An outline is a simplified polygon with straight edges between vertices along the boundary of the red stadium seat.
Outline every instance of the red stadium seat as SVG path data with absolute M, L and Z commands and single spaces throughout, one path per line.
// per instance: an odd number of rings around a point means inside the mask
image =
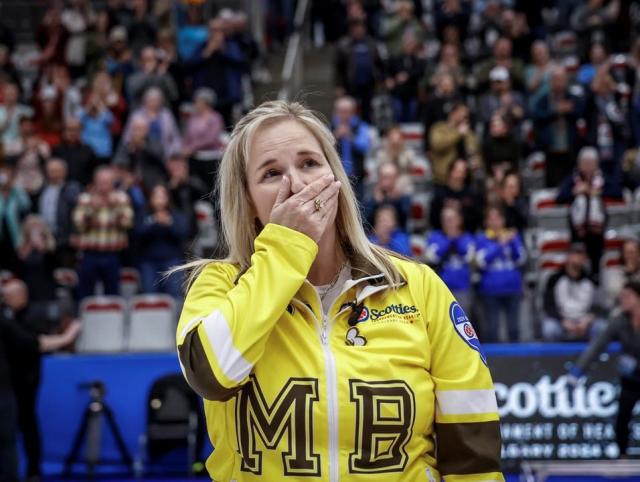
M 124 350 L 125 340 L 126 302 L 122 297 L 110 296 L 96 296 L 84 299 L 80 306 L 80 316 L 83 327 L 77 343 L 78 352 L 120 352 Z
M 146 294 L 133 297 L 129 303 L 129 326 L 128 349 L 135 352 L 148 351 L 173 351 L 175 347 L 175 337 L 176 323 L 175 302 L 171 296 L 159 294 Z

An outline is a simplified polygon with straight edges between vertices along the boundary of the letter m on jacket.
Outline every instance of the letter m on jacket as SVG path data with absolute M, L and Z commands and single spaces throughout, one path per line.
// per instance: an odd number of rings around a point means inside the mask
M 258 439 L 270 450 L 278 449 L 282 452 L 283 470 L 284 476 L 321 476 L 320 455 L 313 452 L 313 403 L 318 401 L 318 380 L 311 378 L 290 378 L 271 404 L 268 403 L 254 375 L 250 375 L 250 380 L 242 389 L 238 395 L 236 407 L 238 445 L 242 456 L 241 470 L 258 475 L 262 475 L 262 452 L 257 445 Z

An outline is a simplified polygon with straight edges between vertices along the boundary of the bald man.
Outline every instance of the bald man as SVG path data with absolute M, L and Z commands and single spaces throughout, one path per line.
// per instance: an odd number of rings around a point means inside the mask
M 17 470 L 16 433 L 21 430 L 28 461 L 27 478 L 40 477 L 40 435 L 37 421 L 36 404 L 40 367 L 40 353 L 58 350 L 74 341 L 80 330 L 80 324 L 77 320 L 70 324 L 63 334 L 57 335 L 36 334 L 25 325 L 26 309 L 28 305 L 28 290 L 23 281 L 11 280 L 2 287 L 2 303 L 0 307 L 0 472 L 2 481 L 13 482 L 19 480 Z

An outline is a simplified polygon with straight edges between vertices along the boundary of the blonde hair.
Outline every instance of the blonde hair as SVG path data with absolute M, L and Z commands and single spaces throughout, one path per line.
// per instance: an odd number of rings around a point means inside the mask
M 246 172 L 252 139 L 262 126 L 288 120 L 294 120 L 304 126 L 316 138 L 336 178 L 342 185 L 339 195 L 336 223 L 338 240 L 356 270 L 361 265 L 369 265 L 371 269 L 361 269 L 364 276 L 382 273 L 390 285 L 398 285 L 403 279 L 389 257 L 390 252 L 369 242 L 365 233 L 356 198 L 335 146 L 335 139 L 326 125 L 316 114 L 299 102 L 268 101 L 250 111 L 236 124 L 222 158 L 215 188 L 220 198 L 222 240 L 228 256 L 220 260 L 238 265 L 241 273 L 250 267 L 254 241 L 261 228 L 250 201 Z M 191 269 L 186 286 L 191 284 L 206 265 L 217 260 L 207 259 L 198 259 L 176 269 Z

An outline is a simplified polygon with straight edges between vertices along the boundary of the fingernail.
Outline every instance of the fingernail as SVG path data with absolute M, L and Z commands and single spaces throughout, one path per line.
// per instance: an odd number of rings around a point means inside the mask
M 340 188 L 342 184 L 339 180 L 338 182 L 337 180 L 336 185 L 339 189 Z

